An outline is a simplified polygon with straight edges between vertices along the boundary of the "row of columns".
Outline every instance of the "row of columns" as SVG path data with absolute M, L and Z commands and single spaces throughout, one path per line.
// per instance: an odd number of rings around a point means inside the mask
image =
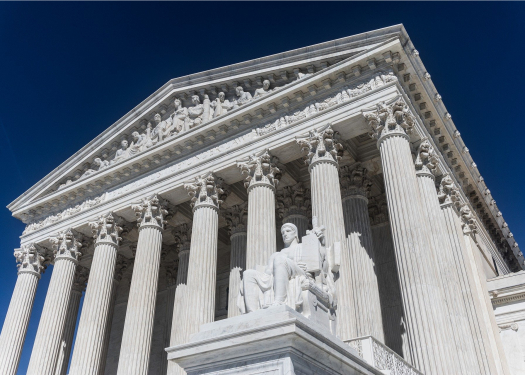
M 458 266 L 454 261 L 454 254 L 465 253 L 464 244 L 446 230 L 447 226 L 457 227 L 457 218 L 447 212 L 447 204 L 440 205 L 434 184 L 433 161 L 427 142 L 420 146 L 415 172 L 408 134 L 415 121 L 403 101 L 389 105 L 383 104 L 364 115 L 377 137 L 382 162 L 391 228 L 403 303 L 403 322 L 407 340 L 405 357 L 426 374 L 460 373 L 493 374 L 494 360 L 487 345 L 486 328 L 479 324 L 479 309 L 468 302 L 476 299 L 465 285 L 466 261 Z M 373 244 L 366 197 L 370 186 L 365 169 L 358 165 L 341 171 L 341 185 L 338 165 L 342 152 L 337 133 L 328 124 L 296 139 L 305 152 L 311 181 L 311 201 L 306 202 L 300 191 L 285 190 L 282 194 L 295 205 L 283 204 L 280 210 L 282 222 L 294 222 L 303 236 L 309 224 L 304 207 L 311 205 L 312 214 L 326 230 L 326 246 L 331 249 L 337 241 L 343 248 L 336 278 L 338 297 L 338 336 L 343 339 L 369 335 L 384 340 Z M 192 197 L 193 222 L 191 227 L 174 234 L 181 247 L 179 253 L 179 270 L 171 299 L 173 320 L 169 337 L 171 345 L 184 343 L 204 324 L 214 321 L 219 208 L 226 194 L 223 181 L 212 173 L 207 173 L 184 185 Z M 146 374 L 148 368 L 165 218 L 167 213 L 160 198 L 154 195 L 133 206 L 138 218 L 139 235 L 122 340 L 117 375 Z M 264 264 L 276 249 L 276 189 L 280 176 L 277 160 L 264 150 L 239 161 L 238 165 L 247 176 L 248 203 L 228 209 L 225 216 L 230 225 L 232 248 L 228 317 L 237 316 L 236 301 L 242 270 Z M 95 240 L 95 251 L 71 365 L 71 375 L 100 373 L 105 359 L 115 286 L 115 273 L 121 229 L 109 213 L 91 224 Z M 70 230 L 51 240 L 56 252 L 54 269 L 27 374 L 54 374 L 68 310 L 80 245 Z M 22 265 L 6 322 L 18 320 L 7 329 L 5 323 L 0 338 L 0 348 L 11 346 L 13 350 L 1 352 L 6 374 L 15 374 L 37 284 L 44 262 L 37 247 L 22 248 L 17 258 Z M 451 291 L 463 285 L 462 299 L 447 299 Z M 168 363 L 167 374 L 184 373 L 176 364 Z

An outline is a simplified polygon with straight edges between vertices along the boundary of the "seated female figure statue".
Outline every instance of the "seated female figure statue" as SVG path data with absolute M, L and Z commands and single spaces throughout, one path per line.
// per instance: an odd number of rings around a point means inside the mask
M 284 223 L 281 230 L 285 247 L 280 251 L 272 254 L 263 272 L 251 269 L 244 271 L 242 283 L 238 300 L 238 306 L 242 314 L 271 306 L 285 304 L 297 310 L 303 305 L 303 290 L 308 290 L 314 285 L 332 299 L 334 288 L 332 276 L 329 270 L 328 261 L 326 257 L 326 250 L 323 245 L 324 241 L 323 228 L 315 228 L 310 232 L 317 236 L 317 246 L 306 249 L 303 244 L 299 243 L 298 231 L 296 225 L 289 223 Z M 315 264 L 317 269 L 313 272 L 300 260 L 305 259 L 306 252 L 310 254 L 310 260 Z

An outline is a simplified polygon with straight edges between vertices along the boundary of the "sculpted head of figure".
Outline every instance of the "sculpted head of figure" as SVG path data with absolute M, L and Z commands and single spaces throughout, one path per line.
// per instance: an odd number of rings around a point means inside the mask
M 198 95 L 193 95 L 192 98 L 192 102 L 195 106 L 196 105 L 200 104 L 200 99 Z
M 266 92 L 269 89 L 270 85 L 270 81 L 268 80 L 264 80 L 263 83 L 263 88 Z
M 125 150 L 128 148 L 128 141 L 126 140 L 122 140 L 121 143 L 121 147 L 124 151 Z
M 100 158 L 95 158 L 93 162 L 93 163 L 95 166 L 99 166 L 103 163 L 102 162 Z
M 161 122 L 161 115 L 158 113 L 156 113 L 154 117 L 154 119 L 157 124 Z
M 135 130 L 132 134 L 133 139 L 137 142 L 140 137 L 139 133 L 136 131 Z
M 181 103 L 180 99 L 176 98 L 174 101 L 175 110 L 177 110 L 181 105 Z
M 289 247 L 294 241 L 299 242 L 298 231 L 297 227 L 294 224 L 290 223 L 284 223 L 281 228 L 281 232 L 285 246 L 285 247 Z
M 244 92 L 243 88 L 241 87 L 243 86 L 237 86 L 236 89 L 236 95 L 239 97 L 241 97 Z
M 218 97 L 221 102 L 224 102 L 225 98 L 225 96 L 224 92 L 220 91 L 222 92 L 219 92 Z

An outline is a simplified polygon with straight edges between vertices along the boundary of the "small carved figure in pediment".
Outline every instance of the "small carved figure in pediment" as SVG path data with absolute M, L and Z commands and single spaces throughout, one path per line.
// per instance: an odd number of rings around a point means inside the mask
M 136 131 L 132 133 L 133 141 L 128 149 L 129 157 L 131 157 L 143 151 L 152 146 L 153 146 L 153 142 L 151 138 L 151 133 L 152 127 L 151 123 L 148 123 L 146 133 L 140 134 Z
M 157 139 L 159 143 L 161 142 L 170 136 L 173 130 L 174 126 L 171 117 L 163 121 L 160 114 L 157 113 L 154 117 L 155 123 L 156 121 L 156 126 L 152 133 L 152 137 Z
M 198 95 L 192 95 L 192 102 L 194 106 L 188 108 L 188 113 L 189 117 L 186 118 L 186 129 L 190 129 L 201 124 L 203 122 L 204 106 L 200 103 L 200 99 Z
M 264 80 L 263 83 L 263 87 L 255 90 L 255 91 L 253 98 L 255 99 L 264 96 L 268 94 L 274 90 L 270 90 L 270 81 L 268 80 Z
M 180 99 L 176 98 L 174 101 L 175 110 L 173 114 L 171 115 L 173 127 L 173 134 L 176 134 L 184 130 L 188 130 L 185 127 L 186 120 L 188 117 L 188 109 L 182 106 Z
M 115 155 L 113 159 L 110 163 L 115 164 L 119 162 L 128 158 L 129 157 L 128 150 L 128 141 L 126 140 L 122 140 L 121 143 L 121 149 L 117 150 Z
M 234 104 L 234 108 L 238 108 L 238 107 L 247 103 L 253 100 L 252 96 L 249 92 L 245 92 L 242 86 L 237 86 L 236 90 L 236 94 L 238 98 L 238 99 L 235 100 Z
M 98 171 L 104 170 L 110 166 L 110 162 L 106 160 L 103 160 L 99 158 L 95 158 L 93 162 L 93 165 L 96 169 L 91 168 L 86 171 L 81 177 L 81 178 L 90 176 Z
M 211 107 L 214 109 L 213 118 L 218 117 L 224 114 L 228 111 L 233 108 L 233 106 L 228 99 L 225 99 L 225 95 L 223 91 L 219 92 L 218 97 L 211 103 Z

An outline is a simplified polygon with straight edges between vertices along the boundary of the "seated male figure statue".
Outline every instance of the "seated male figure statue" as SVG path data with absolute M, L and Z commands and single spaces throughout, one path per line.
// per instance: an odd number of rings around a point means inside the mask
M 289 223 L 282 224 L 281 233 L 283 237 L 284 246 L 282 250 L 271 255 L 263 273 L 259 270 L 249 269 L 244 271 L 238 301 L 238 307 L 242 313 L 247 313 L 272 306 L 285 304 L 307 316 L 312 315 L 312 299 L 316 299 L 313 305 L 323 304 L 326 316 L 332 314 L 336 304 L 335 289 L 332 272 L 336 267 L 330 265 L 330 258 L 327 253 L 332 250 L 324 247 L 324 227 L 318 227 L 314 217 L 314 229 L 303 238 L 303 243 L 299 242 L 298 231 L 296 225 Z

